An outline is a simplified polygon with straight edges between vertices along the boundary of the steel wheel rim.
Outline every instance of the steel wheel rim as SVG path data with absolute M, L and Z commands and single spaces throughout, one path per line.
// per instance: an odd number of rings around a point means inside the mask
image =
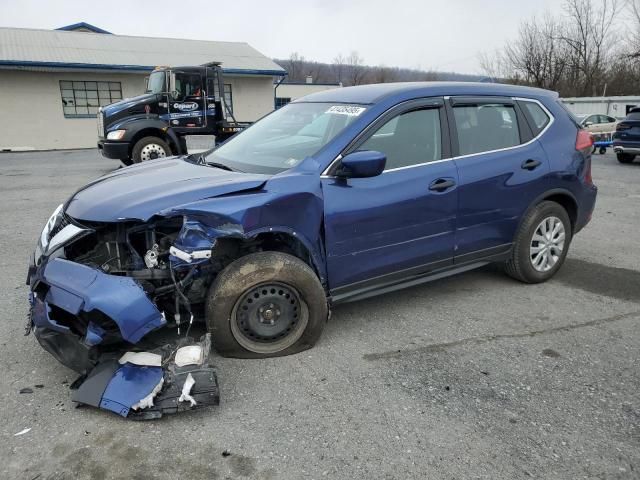
M 564 223 L 558 217 L 552 216 L 543 219 L 538 225 L 534 231 L 530 245 L 530 260 L 534 269 L 539 272 L 547 272 L 554 268 L 560 259 L 564 249 L 566 234 Z
M 153 160 L 153 159 L 162 158 L 166 157 L 166 152 L 162 146 L 154 143 L 145 145 L 142 149 L 140 156 L 142 161 Z
M 260 354 L 271 354 L 279 352 L 289 347 L 299 340 L 308 325 L 308 307 L 294 288 L 286 284 L 275 282 L 268 282 L 253 287 L 244 292 L 237 300 L 231 313 L 230 324 L 232 334 L 237 342 L 244 348 L 249 351 Z

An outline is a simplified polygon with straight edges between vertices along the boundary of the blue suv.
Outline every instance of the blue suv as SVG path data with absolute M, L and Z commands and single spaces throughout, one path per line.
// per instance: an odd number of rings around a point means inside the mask
M 617 156 L 619 162 L 625 164 L 632 163 L 637 155 L 640 154 L 640 108 L 632 108 L 629 112 L 625 119 L 617 124 L 615 133 L 613 135 L 613 149 Z
M 216 350 L 222 355 L 247 358 L 286 355 L 311 347 L 319 338 L 333 304 L 365 298 L 494 263 L 502 264 L 509 275 L 528 284 L 546 281 L 561 268 L 573 236 L 589 222 L 598 192 L 591 179 L 591 137 L 572 118 L 552 91 L 504 85 L 463 83 L 400 83 L 343 88 L 313 94 L 277 110 L 217 148 L 205 153 L 150 161 L 113 172 L 84 186 L 54 212 L 41 234 L 28 274 L 31 291 L 31 327 L 42 346 L 64 363 L 82 373 L 91 369 L 101 354 L 120 342 L 139 343 L 149 332 L 169 324 L 186 326 L 204 319 Z

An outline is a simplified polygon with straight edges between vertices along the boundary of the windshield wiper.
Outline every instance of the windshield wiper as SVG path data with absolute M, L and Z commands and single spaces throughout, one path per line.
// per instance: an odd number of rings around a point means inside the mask
M 232 168 L 226 165 L 220 163 L 214 162 L 209 162 L 203 161 L 203 164 L 205 164 L 209 166 L 225 170 L 234 172 L 239 171 Z
M 188 161 L 194 163 L 198 165 L 208 166 L 228 171 L 235 172 L 242 172 L 241 170 L 235 169 L 225 164 L 211 161 L 207 161 L 206 154 L 210 153 L 210 151 L 200 153 L 187 155 L 184 159 Z

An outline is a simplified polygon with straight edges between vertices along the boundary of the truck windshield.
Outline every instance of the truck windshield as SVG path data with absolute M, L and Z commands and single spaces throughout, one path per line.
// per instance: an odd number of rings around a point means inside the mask
M 146 93 L 152 93 L 154 94 L 163 93 L 166 91 L 165 86 L 165 81 L 166 75 L 164 71 L 158 71 L 152 73 L 149 77 Z
M 259 121 L 248 129 L 233 137 L 224 144 L 206 156 L 206 162 L 221 164 L 242 172 L 274 174 L 294 167 L 305 158 L 316 153 L 346 127 L 365 111 L 366 107 L 361 105 L 322 103 L 290 103 Z

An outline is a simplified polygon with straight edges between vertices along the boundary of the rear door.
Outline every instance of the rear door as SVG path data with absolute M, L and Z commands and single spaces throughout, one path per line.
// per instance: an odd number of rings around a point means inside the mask
M 455 165 L 451 158 L 446 118 L 442 99 L 430 99 L 405 104 L 397 107 L 372 124 L 345 153 L 361 150 L 377 150 L 387 155 L 386 169 L 380 176 L 369 178 L 338 178 L 328 174 L 321 177 L 325 207 L 325 231 L 328 273 L 333 297 L 338 298 L 351 292 L 388 284 L 436 268 L 452 264 L 457 200 L 457 174 Z
M 455 158 L 459 179 L 458 197 L 459 205 L 455 243 L 455 263 L 464 263 L 483 257 L 501 254 L 509 250 L 521 217 L 530 204 L 547 189 L 545 176 L 550 170 L 546 154 L 535 137 L 542 134 L 553 119 L 539 103 L 522 101 L 522 110 L 516 100 L 509 98 L 487 97 L 452 97 L 447 104 Z M 537 119 L 528 113 L 525 118 L 525 109 L 533 111 Z

